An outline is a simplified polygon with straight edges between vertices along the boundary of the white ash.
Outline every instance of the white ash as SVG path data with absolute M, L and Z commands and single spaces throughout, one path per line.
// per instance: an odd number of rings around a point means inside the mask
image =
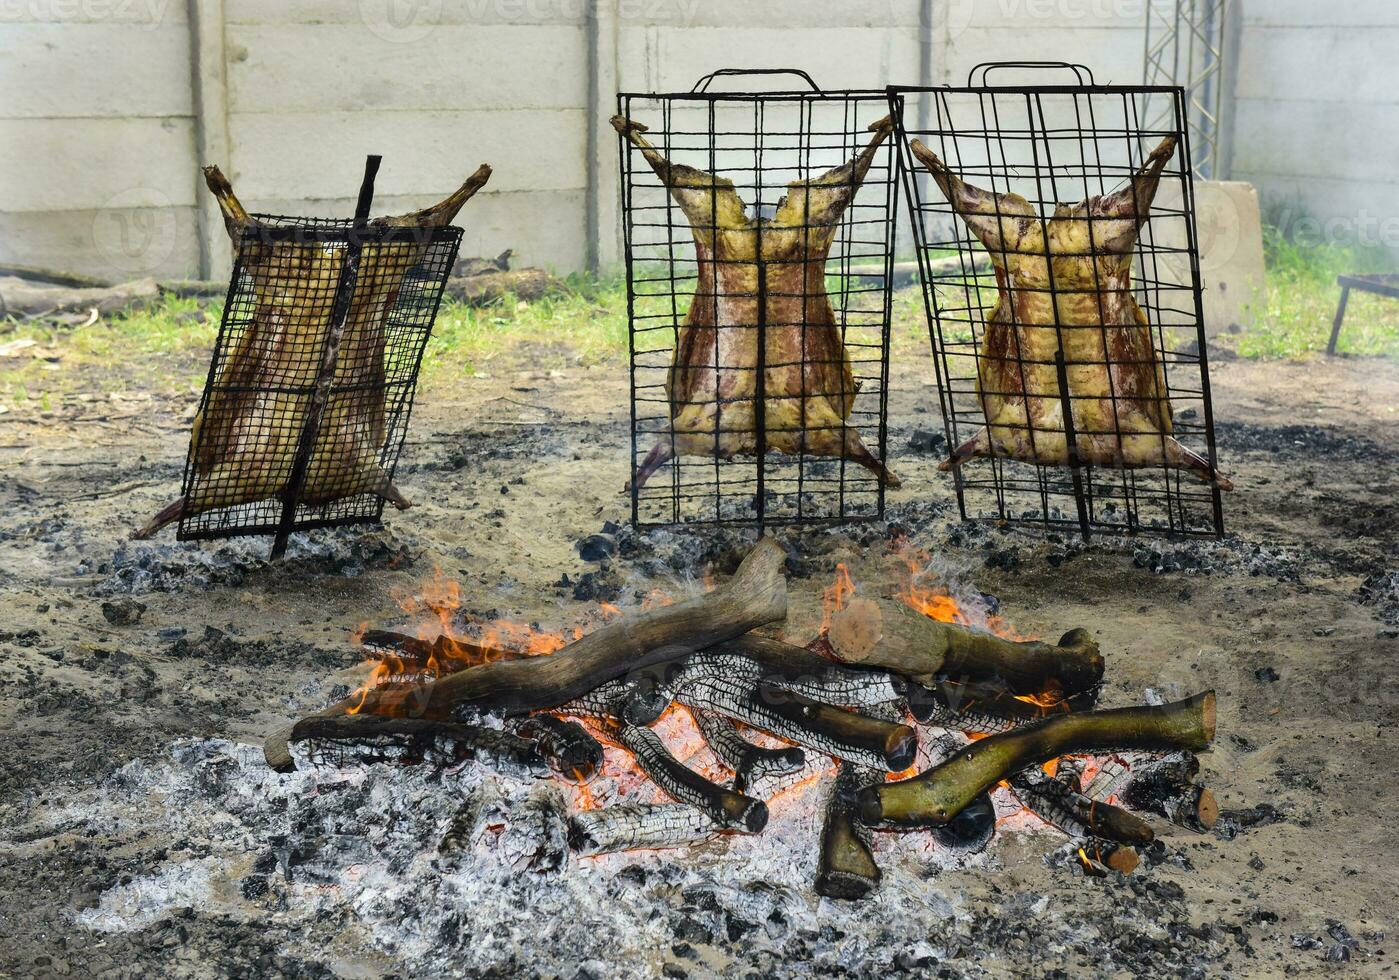
M 44 824 L 71 824 L 114 837 L 140 833 L 188 843 L 149 871 L 103 892 L 97 905 L 76 914 L 79 926 L 101 932 L 137 931 L 180 906 L 241 921 L 310 927 L 321 921 L 354 922 L 342 940 L 361 933 L 368 945 L 427 975 L 512 968 L 570 975 L 583 955 L 601 958 L 627 976 L 630 962 L 641 976 L 655 947 L 699 926 L 670 923 L 686 889 L 712 890 L 722 911 L 708 910 L 716 922 L 731 914 L 757 926 L 750 939 L 778 951 L 789 932 L 833 926 L 869 945 L 832 945 L 818 956 L 832 965 L 865 959 L 876 947 L 871 923 L 921 936 L 928 922 L 963 916 L 958 901 L 926 878 L 949 863 L 925 834 L 876 834 L 875 848 L 885 872 L 885 885 L 871 902 L 844 906 L 812 894 L 825 772 L 773 800 L 771 822 L 763 835 L 726 837 L 702 847 L 578 858 L 563 843 L 563 791 L 552 781 L 517 781 L 469 763 L 456 773 L 387 763 L 342 770 L 323 768 L 279 774 L 266 767 L 260 748 L 218 740 L 178 742 L 166 763 L 131 762 L 98 787 L 45 814 Z M 490 782 L 505 804 L 450 861 L 441 859 L 437 848 L 463 801 L 482 782 Z

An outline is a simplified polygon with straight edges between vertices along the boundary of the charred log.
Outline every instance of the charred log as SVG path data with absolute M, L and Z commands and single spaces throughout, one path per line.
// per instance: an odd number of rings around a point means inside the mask
M 1085 692 L 1055 700 L 1041 699 L 1030 701 L 1013 696 L 996 684 L 976 682 L 964 683 L 940 680 L 928 689 L 917 683 L 908 685 L 906 697 L 910 714 L 919 722 L 970 732 L 993 734 L 1011 731 L 1056 715 L 1091 709 L 1096 699 L 1096 691 Z
M 701 596 L 627 616 L 597 629 L 555 654 L 483 664 L 448 675 L 421 687 L 411 699 L 382 699 L 372 689 L 361 696 L 346 699 L 318 713 L 321 718 L 357 710 L 370 714 L 403 714 L 433 718 L 464 718 L 483 713 L 521 714 L 562 705 L 625 673 L 742 635 L 754 627 L 786 617 L 786 589 L 782 571 L 787 554 L 773 539 L 761 539 L 727 584 Z M 264 752 L 271 767 L 283 770 L 292 764 L 282 731 L 267 741 Z
M 565 868 L 569 857 L 568 804 L 557 786 L 547 781 L 532 787 L 525 799 L 510 810 L 506 818 L 506 827 L 498 842 L 498 848 L 514 870 L 542 874 L 553 874 Z
M 1133 814 L 1111 804 L 1098 802 L 1075 791 L 1064 783 L 1047 775 L 1039 767 L 1031 767 L 1011 777 L 1010 785 L 1023 804 L 1051 824 L 1077 839 L 1093 838 L 1135 845 L 1151 843 L 1156 837 L 1150 825 Z
M 588 781 L 603 765 L 603 752 L 600 743 L 580 724 L 562 719 L 548 713 L 536 713 L 516 722 L 513 727 L 516 734 L 534 744 L 537 750 L 552 770 L 563 778 L 580 783 Z
M 683 764 L 672 755 L 655 732 L 648 728 L 613 721 L 605 723 L 607 734 L 633 755 L 639 767 L 671 798 L 700 810 L 719 827 L 757 834 L 767 823 L 768 811 L 765 803 L 729 790 L 710 781 Z
M 968 627 L 936 621 L 901 604 L 884 603 L 862 598 L 853 600 L 833 616 L 827 638 L 836 655 L 849 662 L 889 669 L 931 689 L 940 679 L 960 680 L 966 678 L 998 682 L 1010 693 L 1034 695 L 1056 688 L 1068 695 L 1097 688 L 1103 676 L 1104 662 L 1096 643 L 1085 629 L 1070 630 L 1055 645 L 1037 641 L 1012 641 Z
M 287 740 L 310 765 L 343 767 L 352 764 L 370 764 L 383 762 L 424 763 L 446 768 L 472 758 L 499 771 L 521 775 L 544 775 L 548 771 L 534 744 L 511 733 L 478 726 L 432 720 L 355 715 L 326 718 L 308 718 L 294 725 Z
M 972 744 L 947 761 L 911 779 L 869 788 L 861 793 L 862 814 L 867 823 L 885 823 L 896 826 L 936 826 L 946 824 L 972 800 L 1000 780 L 1027 767 L 1066 753 L 1118 748 L 1167 750 L 1205 748 L 1213 738 L 1215 727 L 1215 697 L 1211 691 L 1172 704 L 1103 710 L 1058 716 L 1009 733 L 991 736 Z
M 805 766 L 805 754 L 799 747 L 767 748 L 753 744 L 743 737 L 729 718 L 705 709 L 691 709 L 694 718 L 707 744 L 724 765 L 734 772 L 733 789 L 744 794 L 752 783 L 769 775 L 778 775 L 796 772 Z
M 704 812 L 688 805 L 675 803 L 652 804 L 628 802 L 601 808 L 582 811 L 571 816 L 569 829 L 570 845 L 576 851 L 585 855 L 594 855 L 628 850 L 671 847 L 704 842 L 719 834 L 722 829 Z
M 439 842 L 438 853 L 444 857 L 451 857 L 470 850 L 491 823 L 503 824 L 505 811 L 503 799 L 497 785 L 493 780 L 487 779 L 471 790 L 451 819 Z
M 1159 759 L 1133 763 L 1125 780 L 1116 787 L 1116 794 L 1125 806 L 1163 816 L 1175 824 L 1199 832 L 1213 829 L 1219 817 L 1219 807 L 1211 791 L 1195 782 L 1199 769 L 1199 763 L 1192 753 L 1180 752 Z

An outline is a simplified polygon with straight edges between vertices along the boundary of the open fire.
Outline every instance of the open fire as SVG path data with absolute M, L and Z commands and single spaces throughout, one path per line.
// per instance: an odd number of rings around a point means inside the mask
M 699 844 L 721 836 L 761 834 L 780 809 L 822 814 L 815 891 L 840 899 L 866 896 L 881 882 L 872 831 L 927 831 L 924 845 L 963 855 L 985 849 L 999 824 L 1032 816 L 1069 836 L 1069 850 L 1088 874 L 1130 873 L 1155 834 L 1138 810 L 1199 830 L 1211 827 L 1217 812 L 1193 756 L 1213 738 L 1213 694 L 1140 708 L 1094 710 L 1104 662 L 1088 632 L 1072 629 L 1056 645 L 1020 635 L 985 599 L 956 597 L 930 568 L 929 556 L 896 541 L 907 574 L 892 603 L 864 595 L 843 563 L 823 594 L 821 628 L 801 646 L 751 631 L 785 617 L 784 555 L 772 542 L 760 542 L 731 583 L 679 601 L 655 592 L 632 613 L 602 604 L 565 636 L 519 622 L 481 620 L 463 614 L 457 585 L 439 577 L 402 604 L 418 628 L 412 633 L 363 628 L 356 635 L 368 654 L 369 677 L 350 697 L 268 741 L 268 760 L 279 768 L 393 761 L 446 769 L 478 764 L 518 778 L 543 778 L 519 819 L 541 836 L 531 868 L 553 871 L 577 856 Z M 500 798 L 484 776 L 448 824 L 437 848 L 445 855 L 500 839 Z

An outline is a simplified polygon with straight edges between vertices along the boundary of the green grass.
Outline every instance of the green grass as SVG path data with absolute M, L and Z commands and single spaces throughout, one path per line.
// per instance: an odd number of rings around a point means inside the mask
M 1237 336 L 1237 352 L 1245 357 L 1274 359 L 1302 357 L 1325 349 L 1340 294 L 1336 279 L 1337 274 L 1395 271 L 1395 258 L 1382 250 L 1302 241 L 1289 237 L 1273 224 L 1264 225 L 1264 243 L 1267 285 L 1263 324 Z M 1338 349 L 1349 354 L 1399 357 L 1399 301 L 1352 291 Z
M 27 336 L 38 341 L 24 356 L 0 358 L 0 406 L 44 410 L 85 393 L 139 389 L 167 395 L 201 389 L 220 314 L 217 302 L 201 310 L 196 300 L 171 298 L 126 317 L 104 319 L 87 326 L 53 326 L 0 319 L 0 344 Z M 624 357 L 627 348 L 626 293 L 622 279 L 569 276 L 561 292 L 526 304 L 511 297 L 482 308 L 447 302 L 441 309 L 423 362 L 426 383 L 448 383 L 462 376 L 488 370 L 488 361 L 522 343 L 542 366 L 572 362 L 595 363 Z M 1394 258 L 1386 252 L 1295 240 L 1271 225 L 1264 225 L 1267 290 L 1263 325 L 1220 340 L 1249 358 L 1299 358 L 1324 349 L 1338 298 L 1336 274 L 1394 270 Z M 1353 292 L 1339 347 L 1348 354 L 1399 357 L 1399 302 Z M 893 346 L 898 357 L 913 356 L 927 349 L 927 328 L 921 291 L 916 284 L 898 291 L 893 298 Z
M 458 303 L 443 303 L 425 353 L 423 371 L 429 381 L 463 372 L 469 374 L 480 369 L 484 361 L 512 346 L 523 343 L 558 348 L 558 357 L 581 358 L 585 363 L 605 360 L 625 353 L 627 342 L 626 293 L 621 279 L 601 279 L 585 276 L 569 276 L 565 291 L 526 304 L 509 297 L 486 307 L 471 307 Z

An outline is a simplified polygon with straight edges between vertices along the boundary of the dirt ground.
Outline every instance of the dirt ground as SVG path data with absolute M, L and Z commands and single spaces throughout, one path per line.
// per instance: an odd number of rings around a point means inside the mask
M 193 910 L 178 925 L 102 936 L 74 925 L 74 913 L 164 845 L 160 840 L 45 825 L 43 814 L 70 793 L 99 784 L 130 759 L 163 757 L 177 738 L 214 735 L 258 743 L 360 662 L 347 634 L 358 624 L 401 618 L 397 599 L 438 573 L 459 580 L 469 610 L 564 627 L 597 602 L 702 575 L 705 557 L 726 568 L 725 541 L 695 536 L 684 549 L 648 542 L 602 567 L 581 559 L 574 542 L 627 515 L 626 373 L 623 365 L 580 366 L 563 347 L 515 351 L 480 366 L 483 377 L 437 383 L 420 397 L 398 482 L 418 506 L 387 517 L 387 530 L 311 535 L 279 566 L 265 563 L 266 542 L 177 546 L 170 529 L 155 543 L 127 543 L 126 535 L 178 492 L 189 404 L 142 397 L 59 408 L 51 417 L 0 415 L 0 944 L 0 976 L 321 975 L 316 955 L 274 931 L 230 941 L 225 923 Z M 1233 818 L 1206 836 L 1163 825 L 1171 860 L 1141 869 L 1131 882 L 1094 884 L 1045 865 L 1043 837 L 1004 836 L 998 870 L 961 870 L 940 886 L 960 888 L 973 906 L 995 907 L 1024 892 L 1053 895 L 1111 910 L 1154 888 L 1172 891 L 1153 941 L 1168 945 L 1189 935 L 1212 951 L 1201 975 L 1395 975 L 1399 864 L 1394 845 L 1399 809 L 1394 766 L 1399 738 L 1399 364 L 1341 357 L 1297 363 L 1222 362 L 1212 371 L 1222 463 L 1238 488 L 1225 498 L 1226 542 L 1098 541 L 1086 547 L 1026 533 L 958 528 L 949 479 L 935 470 L 937 454 L 909 447 L 917 430 L 941 431 L 928 360 L 897 368 L 890 401 L 890 456 L 905 485 L 890 496 L 890 513 L 917 544 L 968 577 L 1022 632 L 1055 636 L 1072 625 L 1092 627 L 1109 662 L 1105 704 L 1139 702 L 1145 689 L 1184 694 L 1210 687 L 1220 694 L 1219 740 L 1202 759 L 1206 780 Z M 810 634 L 836 563 L 845 560 L 861 584 L 891 579 L 901 567 L 881 526 L 858 533 L 815 531 L 797 541 L 790 635 Z M 1029 948 L 1012 936 L 990 958 L 948 961 L 949 976 L 1122 972 L 1088 946 Z

